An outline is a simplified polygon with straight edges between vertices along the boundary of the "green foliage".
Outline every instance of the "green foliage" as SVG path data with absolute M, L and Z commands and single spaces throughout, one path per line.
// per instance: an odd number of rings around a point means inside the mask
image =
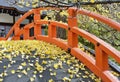
M 111 27 L 108 26 L 103 23 L 99 22 L 96 20 L 92 18 L 86 16 L 80 15 L 78 15 L 78 24 L 80 28 L 85 30 L 93 34 L 102 39 L 113 46 L 114 47 L 119 50 L 120 50 L 120 32 L 116 31 L 116 30 L 111 28 Z M 120 11 L 119 13 L 120 9 L 119 11 L 120 4 L 104 4 L 106 5 L 102 4 L 104 5 L 98 4 L 100 5 L 92 5 L 92 6 L 90 5 L 86 6 L 82 6 L 82 8 L 86 9 L 93 12 L 100 14 L 104 16 L 112 19 L 118 22 L 120 22 Z
M 78 38 L 79 42 L 85 46 L 90 47 L 88 48 L 94 49 L 94 45 L 92 43 L 85 39 L 80 36 Z

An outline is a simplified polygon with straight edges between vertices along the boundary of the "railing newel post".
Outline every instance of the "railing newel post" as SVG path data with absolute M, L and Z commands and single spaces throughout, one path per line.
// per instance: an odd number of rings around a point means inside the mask
M 96 56 L 95 54 L 96 58 L 96 66 L 100 68 L 101 72 L 102 71 L 108 70 L 109 67 L 108 62 L 108 54 L 104 52 L 106 51 L 103 51 L 100 47 L 100 43 L 96 43 L 95 48 L 95 52 Z
M 34 36 L 37 37 L 39 35 L 41 35 L 41 25 L 39 24 L 36 23 L 38 22 L 36 21 L 41 20 L 40 14 L 40 10 L 39 9 L 35 9 L 33 10 L 34 12 Z
M 29 39 L 29 27 L 25 27 L 23 31 L 23 35 L 24 39 L 25 40 Z
M 56 38 L 56 26 L 51 24 L 50 20 L 48 23 L 48 36 L 51 38 Z
M 76 12 L 77 8 L 69 8 L 68 11 L 69 15 L 68 20 L 68 27 L 69 25 L 68 32 L 68 45 L 71 47 L 77 47 L 78 45 L 78 35 L 72 32 L 71 29 L 73 27 L 77 27 L 77 19 L 76 14 L 77 16 L 77 10 Z
M 15 24 L 14 29 L 14 38 L 12 39 L 16 40 L 20 40 L 20 37 L 17 32 L 20 30 L 19 25 L 20 24 Z

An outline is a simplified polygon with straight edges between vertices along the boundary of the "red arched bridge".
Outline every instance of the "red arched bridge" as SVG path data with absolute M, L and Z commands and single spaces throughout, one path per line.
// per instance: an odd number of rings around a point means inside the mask
M 65 50 L 67 50 L 69 49 L 71 54 L 77 58 L 81 61 L 94 73 L 99 77 L 102 78 L 103 81 L 108 82 L 119 82 L 120 80 L 114 76 L 113 76 L 109 70 L 108 60 L 108 56 L 110 56 L 114 58 L 119 64 L 120 62 L 120 51 L 119 51 L 112 47 L 108 44 L 102 40 L 91 34 L 79 28 L 78 29 L 77 22 L 77 14 L 80 14 L 88 16 L 93 18 L 106 24 L 119 31 L 120 31 L 120 24 L 110 19 L 100 15 L 94 13 L 86 10 L 74 8 L 72 7 L 68 9 L 68 15 L 69 13 L 68 20 L 68 24 L 65 24 L 54 21 L 49 21 L 41 20 L 40 17 L 40 11 L 43 10 L 56 10 L 54 9 L 60 10 L 57 8 L 41 8 L 33 9 L 24 14 L 14 25 L 10 30 L 6 37 L 4 38 L 0 38 L 0 40 L 7 40 L 14 31 L 14 37 L 13 35 L 12 40 L 20 40 L 20 36 L 23 35 L 23 39 L 25 40 L 29 39 L 33 39 L 42 40 L 56 45 L 60 47 Z M 84 38 L 88 40 L 92 43 L 94 44 L 95 48 L 95 59 L 88 55 L 84 52 L 78 48 L 78 36 L 82 36 Z M 56 26 L 58 26 L 67 30 L 68 32 L 67 36 L 68 40 L 67 42 L 62 41 L 62 40 L 57 38 L 56 35 Z M 20 25 L 23 20 L 31 14 L 34 14 L 34 22 L 31 23 L 24 26 L 24 28 L 20 28 Z M 48 36 L 42 35 L 40 30 L 41 30 L 40 26 L 43 24 L 48 24 Z M 29 34 L 29 29 L 31 28 L 34 27 L 34 37 L 30 37 Z

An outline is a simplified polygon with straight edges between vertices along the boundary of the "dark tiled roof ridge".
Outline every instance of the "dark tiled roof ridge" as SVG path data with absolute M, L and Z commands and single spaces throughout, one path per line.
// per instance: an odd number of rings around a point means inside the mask
M 14 7 L 2 6 L 0 4 L 0 8 L 4 9 L 13 10 L 14 10 L 20 13 L 24 13 L 28 11 L 21 11 Z

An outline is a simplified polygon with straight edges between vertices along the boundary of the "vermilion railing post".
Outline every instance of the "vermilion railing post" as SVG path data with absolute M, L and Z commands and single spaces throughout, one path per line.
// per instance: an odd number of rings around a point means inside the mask
M 96 57 L 96 66 L 100 68 L 101 72 L 102 71 L 108 70 L 109 67 L 108 62 L 108 54 L 106 54 L 100 47 L 99 49 L 100 44 L 98 42 L 95 47 Z
M 20 40 L 20 35 L 18 35 L 18 31 L 20 30 L 19 25 L 20 24 L 16 24 L 14 30 L 14 40 Z
M 72 27 L 76 27 L 77 29 L 77 16 L 76 18 L 77 13 L 77 9 L 75 8 L 69 8 L 68 11 L 69 15 L 68 20 L 68 27 L 69 25 L 68 30 L 68 45 L 71 47 L 77 47 L 78 45 L 78 35 L 74 33 L 70 30 Z
M 41 19 L 40 16 L 40 10 L 38 9 L 34 9 L 34 21 L 35 25 L 34 26 L 34 36 L 36 37 L 41 34 L 41 25 L 36 23 L 37 21 Z
M 29 39 L 29 28 L 24 28 L 23 34 L 24 40 L 25 40 Z
M 56 26 L 49 24 L 48 31 L 48 36 L 51 38 L 56 38 Z

